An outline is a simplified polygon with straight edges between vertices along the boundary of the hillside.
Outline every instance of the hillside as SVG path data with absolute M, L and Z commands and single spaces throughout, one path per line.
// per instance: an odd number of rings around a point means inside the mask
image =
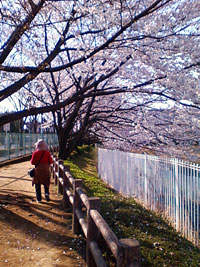
M 110 188 L 98 178 L 96 167 L 97 165 L 95 149 L 86 149 L 79 149 L 79 153 L 74 153 L 72 157 L 64 163 L 70 166 L 70 170 L 74 177 L 83 179 L 85 189 L 88 196 L 95 196 L 101 198 L 101 213 L 118 238 L 133 238 L 138 240 L 141 244 L 142 262 L 142 266 L 195 266 L 193 267 L 199 266 L 200 258 L 200 250 L 193 245 L 193 244 L 182 237 L 166 222 L 159 216 L 145 209 L 132 198 L 125 198 Z M 114 261 L 109 254 L 105 252 L 109 266 L 114 266 Z

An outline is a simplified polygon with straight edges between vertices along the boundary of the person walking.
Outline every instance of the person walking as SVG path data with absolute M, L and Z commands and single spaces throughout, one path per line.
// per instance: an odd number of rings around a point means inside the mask
M 40 203 L 42 199 L 41 190 L 41 184 L 44 185 L 44 189 L 46 201 L 50 201 L 49 193 L 50 179 L 50 166 L 53 162 L 53 160 L 49 151 L 47 145 L 44 141 L 45 140 L 39 139 L 35 145 L 36 150 L 33 152 L 31 160 L 31 164 L 37 166 L 35 169 L 35 174 L 32 181 L 32 185 L 36 184 L 35 185 L 36 195 L 36 203 Z

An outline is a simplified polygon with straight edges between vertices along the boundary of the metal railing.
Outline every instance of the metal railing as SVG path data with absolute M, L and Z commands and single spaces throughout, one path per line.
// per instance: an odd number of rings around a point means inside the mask
M 41 134 L 21 133 L 12 133 L 8 132 L 10 133 L 0 133 L 0 162 L 23 156 L 31 153 L 35 150 L 34 145 L 37 141 L 37 140 L 42 138 L 47 143 L 49 148 L 55 147 L 58 143 L 58 139 L 56 134 Z
M 123 195 L 134 197 L 146 207 L 154 211 L 158 211 L 171 222 L 178 232 L 179 232 L 186 238 L 191 241 L 196 245 L 199 246 L 200 214 L 200 165 L 186 162 L 176 159 L 166 159 L 144 154 L 137 154 L 100 148 L 98 148 L 98 172 L 100 177 L 108 184 Z

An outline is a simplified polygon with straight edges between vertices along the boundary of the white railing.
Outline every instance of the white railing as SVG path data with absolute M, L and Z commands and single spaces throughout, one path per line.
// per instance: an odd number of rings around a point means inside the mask
M 200 166 L 192 163 L 181 161 L 177 159 L 166 159 L 155 156 L 151 156 L 144 154 L 137 154 L 113 150 L 98 148 L 98 172 L 100 177 L 113 188 L 124 195 L 134 197 L 146 207 L 154 211 L 158 211 L 171 222 L 178 232 L 179 232 L 186 238 L 191 241 L 196 245 L 199 246 L 200 210 Z

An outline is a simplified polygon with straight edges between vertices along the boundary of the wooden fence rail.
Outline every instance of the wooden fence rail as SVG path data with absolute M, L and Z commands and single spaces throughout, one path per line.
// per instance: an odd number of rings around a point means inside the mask
M 106 267 L 107 265 L 102 255 L 99 244 L 103 241 L 110 249 L 116 260 L 116 267 L 132 267 L 141 266 L 141 259 L 140 246 L 138 241 L 134 239 L 118 239 L 101 215 L 100 212 L 100 198 L 94 197 L 88 197 L 84 191 L 82 185 L 82 180 L 78 179 L 74 179 L 70 173 L 69 167 L 63 165 L 63 161 L 54 156 L 53 155 L 52 175 L 54 182 L 58 189 L 58 193 L 62 194 L 62 204 L 64 208 L 72 206 L 73 211 L 72 230 L 74 234 L 81 234 L 83 233 L 86 239 L 86 263 L 88 267 Z

